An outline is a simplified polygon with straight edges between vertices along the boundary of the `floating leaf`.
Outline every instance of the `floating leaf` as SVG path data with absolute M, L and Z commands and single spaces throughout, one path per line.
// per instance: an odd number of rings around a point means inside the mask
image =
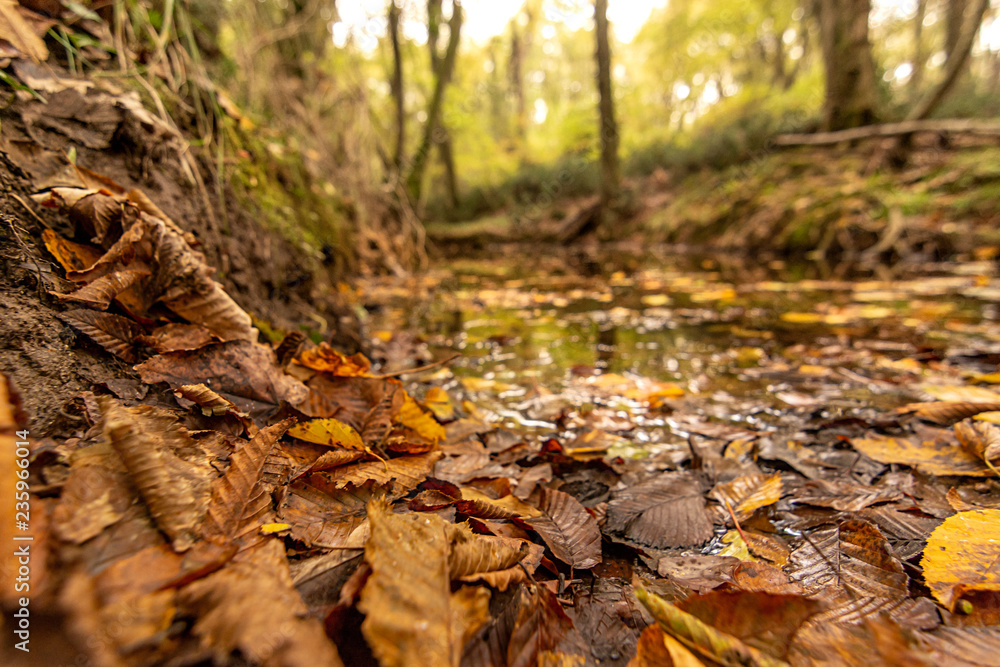
M 758 650 L 749 646 L 732 636 L 719 631 L 682 610 L 640 587 L 636 589 L 636 596 L 666 633 L 676 638 L 689 648 L 701 655 L 724 665 L 735 667 L 787 667 L 787 662 L 773 658 Z
M 982 461 L 961 447 L 942 441 L 925 441 L 918 443 L 903 439 L 891 438 L 855 438 L 850 441 L 853 447 L 873 459 L 882 463 L 899 463 L 909 465 L 924 473 L 938 475 L 989 476 L 993 473 Z
M 1000 559 L 1000 510 L 982 509 L 958 513 L 946 519 L 928 538 L 921 565 L 923 569 L 925 581 L 936 599 L 950 610 L 954 610 L 960 599 L 967 593 L 1000 591 L 1000 570 L 996 567 Z
M 546 544 L 557 558 L 576 569 L 589 569 L 601 562 L 602 558 L 600 530 L 595 520 L 577 500 L 568 494 L 557 490 L 543 488 L 541 501 L 539 506 L 542 516 L 525 520 L 528 525 L 541 535 Z

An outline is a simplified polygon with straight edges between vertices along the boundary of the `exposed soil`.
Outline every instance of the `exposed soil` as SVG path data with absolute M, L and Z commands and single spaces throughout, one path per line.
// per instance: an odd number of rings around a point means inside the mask
M 69 86 L 47 94 L 47 105 L 28 97 L 18 97 L 0 113 L 0 181 L 4 190 L 0 203 L 0 254 L 5 260 L 0 271 L 0 369 L 18 385 L 32 418 L 31 429 L 39 437 L 62 431 L 75 420 L 73 398 L 94 384 L 135 377 L 131 367 L 107 355 L 56 317 L 64 307 L 49 291 L 67 292 L 62 270 L 40 242 L 43 225 L 67 236 L 72 234 L 65 221 L 34 204 L 30 195 L 60 183 L 73 155 L 76 164 L 107 177 L 127 189 L 140 189 L 183 230 L 190 232 L 202 243 L 198 249 L 217 270 L 216 278 L 242 308 L 274 330 L 297 330 L 305 323 L 313 334 L 333 339 L 342 348 L 356 348 L 359 344 L 357 319 L 327 288 L 331 279 L 322 261 L 260 225 L 252 215 L 237 206 L 229 195 L 223 208 L 213 183 L 199 187 L 182 159 L 183 144 L 144 114 L 123 104 L 131 98 L 88 87 L 84 95 Z M 49 79 L 51 86 L 61 88 L 65 79 Z M 201 174 L 212 173 L 202 165 Z

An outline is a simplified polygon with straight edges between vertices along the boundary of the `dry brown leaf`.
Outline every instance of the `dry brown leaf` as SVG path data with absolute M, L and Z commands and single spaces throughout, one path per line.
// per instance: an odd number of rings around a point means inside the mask
M 59 502 L 53 514 L 53 527 L 57 535 L 63 540 L 77 544 L 87 541 L 125 516 L 127 510 L 137 498 L 122 460 L 107 441 L 103 440 L 88 447 L 81 448 L 73 452 L 70 459 L 70 474 L 60 496 Z
M 661 557 L 657 563 L 657 572 L 664 577 L 668 577 L 674 581 L 697 592 L 705 592 L 732 580 L 733 571 L 740 562 L 737 558 L 713 555 L 698 555 L 696 556 L 669 556 Z
M 124 270 L 102 276 L 73 292 L 68 294 L 57 294 L 56 296 L 64 301 L 71 301 L 88 305 L 100 310 L 106 310 L 118 296 L 138 283 L 144 278 L 150 275 L 149 269 L 145 268 L 130 270 Z
M 231 455 L 229 468 L 224 475 L 212 484 L 211 497 L 206 513 L 205 534 L 211 536 L 220 536 L 228 540 L 241 537 L 247 534 L 255 534 L 260 525 L 266 523 L 265 518 L 271 510 L 270 486 L 263 479 L 264 467 L 277 442 L 291 424 L 290 419 L 263 429 L 249 442 Z
M 802 587 L 790 581 L 789 577 L 780 569 L 772 565 L 760 562 L 740 562 L 732 572 L 732 580 L 734 585 L 742 590 L 750 592 L 762 592 L 785 595 L 799 595 L 804 594 Z
M 600 530 L 595 520 L 577 500 L 568 494 L 557 490 L 543 488 L 539 509 L 543 516 L 522 520 L 541 535 L 546 544 L 558 559 L 577 569 L 590 569 L 602 561 L 602 540 Z
M 730 482 L 717 484 L 715 488 L 711 491 L 711 495 L 725 507 L 727 503 L 732 509 L 738 521 L 743 521 L 747 519 L 758 509 L 774 504 L 780 499 L 782 492 L 782 482 L 780 474 L 766 475 L 759 473 L 755 473 L 737 478 Z
M 365 548 L 365 560 L 373 570 L 362 591 L 358 607 L 365 615 L 362 631 L 373 653 L 383 667 L 437 665 L 458 667 L 466 640 L 488 619 L 488 590 L 469 586 L 452 595 L 449 559 L 452 527 L 437 516 L 424 514 L 393 514 L 386 502 L 374 499 L 368 506 L 368 516 L 371 523 L 371 536 Z
M 314 474 L 322 476 L 325 482 L 335 488 L 344 488 L 349 484 L 360 485 L 371 479 L 380 485 L 390 485 L 394 492 L 405 493 L 415 488 L 428 477 L 435 464 L 442 456 L 441 452 L 432 452 L 426 454 L 399 457 L 385 461 L 363 462 L 341 466 L 325 472 Z
M 278 409 L 283 400 L 291 404 L 299 402 L 306 393 L 305 387 L 285 373 L 277 366 L 273 351 L 269 347 L 240 340 L 210 345 L 194 351 L 171 353 L 154 357 L 136 367 L 141 378 L 146 383 L 167 382 L 173 389 L 192 384 L 204 384 L 234 404 L 259 424 Z
M 1000 462 L 1000 427 L 984 421 L 963 421 L 955 424 L 954 429 L 956 436 L 961 444 L 971 453 L 981 459 L 998 475 L 997 466 Z
M 923 569 L 925 582 L 938 601 L 953 611 L 965 595 L 981 593 L 997 593 L 1000 589 L 1000 569 L 996 566 L 1000 559 L 1000 509 L 982 509 L 958 513 L 946 519 L 928 538 L 921 565 Z
M 885 488 L 874 488 L 846 482 L 826 480 L 810 480 L 802 486 L 791 501 L 794 504 L 806 504 L 821 507 L 826 507 L 843 511 L 857 512 L 877 503 L 884 503 L 902 499 L 903 493 L 897 489 Z
M 18 3 L 14 0 L 0 0 L 0 38 L 9 42 L 15 49 L 36 62 L 43 62 L 48 58 L 49 52 L 43 40 L 34 32 L 29 24 L 21 15 L 18 10 Z
M 188 585 L 181 591 L 181 605 L 188 614 L 196 618 L 192 630 L 201 640 L 202 646 L 213 653 L 220 664 L 230 663 L 230 654 L 237 650 L 254 663 L 278 667 L 314 667 L 318 665 L 343 666 L 335 647 L 326 636 L 321 623 L 307 614 L 308 610 L 293 585 L 283 547 L 279 541 L 270 540 L 263 547 L 232 563 L 220 571 Z
M 562 608 L 554 594 L 544 587 L 532 585 L 527 594 L 522 593 L 521 606 L 507 648 L 507 667 L 532 667 L 537 664 L 541 653 L 555 650 L 574 629 L 573 623 Z
M 507 569 L 514 566 L 529 554 L 528 542 L 504 537 L 477 535 L 471 532 L 467 524 L 457 524 L 452 532 L 452 548 L 449 557 L 449 571 L 452 579 L 457 579 L 471 575 Z
M 864 623 L 849 625 L 820 622 L 808 622 L 796 636 L 789 657 L 792 667 L 811 667 L 817 665 L 844 667 L 869 667 L 874 664 L 890 667 L 931 667 L 929 663 L 919 650 L 914 647 L 896 623 L 885 617 L 874 617 Z
M 905 464 L 927 474 L 939 475 L 990 476 L 992 472 L 982 461 L 961 447 L 942 441 L 926 441 L 915 443 L 904 439 L 880 438 L 853 438 L 850 443 L 859 451 L 881 463 L 896 463 Z
M 521 560 L 505 569 L 474 573 L 459 577 L 460 581 L 471 583 L 482 582 L 502 592 L 516 584 L 524 583 L 530 580 L 530 575 L 534 575 L 544 556 L 544 547 L 535 543 L 521 540 L 523 549 L 527 552 Z
M 220 341 L 210 330 L 201 325 L 172 323 L 154 329 L 149 335 L 142 337 L 141 342 L 150 347 L 160 354 L 174 352 L 195 350 Z
M 147 406 L 124 408 L 108 397 L 102 397 L 100 403 L 104 415 L 103 424 L 104 435 L 122 458 L 134 484 L 138 489 L 158 526 L 171 540 L 175 548 L 182 551 L 192 547 L 204 517 L 214 472 L 206 460 L 196 461 L 204 455 L 185 429 L 169 413 Z
M 349 484 L 341 488 L 317 487 L 309 482 L 315 478 L 310 476 L 295 481 L 289 488 L 285 501 L 279 513 L 282 520 L 292 525 L 292 537 L 308 545 L 330 548 L 362 548 L 369 536 L 366 506 L 374 498 L 388 496 L 391 500 L 405 492 L 390 494 L 386 487 L 378 486 L 372 479 L 360 485 Z
M 142 328 L 132 320 L 115 314 L 82 309 L 60 312 L 59 317 L 76 329 L 82 332 L 107 351 L 129 363 L 134 363 L 139 359 L 136 341 L 143 333 Z

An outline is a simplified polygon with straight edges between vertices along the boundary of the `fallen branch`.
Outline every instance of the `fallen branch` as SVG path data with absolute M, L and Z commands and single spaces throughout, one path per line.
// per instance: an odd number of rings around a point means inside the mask
M 772 141 L 773 145 L 780 147 L 810 145 L 826 145 L 871 138 L 906 135 L 918 132 L 954 133 L 993 136 L 1000 136 L 1000 122 L 992 120 L 972 119 L 946 119 L 944 120 L 917 120 L 866 126 L 839 131 L 802 134 L 787 134 L 776 136 Z

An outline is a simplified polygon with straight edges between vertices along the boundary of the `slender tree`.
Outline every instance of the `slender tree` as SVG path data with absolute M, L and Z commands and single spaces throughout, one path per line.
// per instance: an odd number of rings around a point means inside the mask
M 927 7 L 927 0 L 917 0 L 916 13 L 914 20 L 914 29 L 913 38 L 914 42 L 913 69 L 909 85 L 912 97 L 918 95 L 922 86 L 924 73 L 926 67 L 927 55 L 924 43 L 924 37 L 923 24 L 926 17 Z
M 388 14 L 388 28 L 392 47 L 394 67 L 390 85 L 391 93 L 395 103 L 396 119 L 396 141 L 393 158 L 393 163 L 397 172 L 402 168 L 405 146 L 405 112 L 403 78 L 403 66 L 399 32 L 401 9 L 396 0 L 390 0 Z
M 824 127 L 828 132 L 869 124 L 876 118 L 876 76 L 868 29 L 868 21 L 870 10 L 870 0 L 817 0 L 816 6 L 821 32 L 822 50 L 826 75 L 824 111 Z
M 434 142 L 435 131 L 439 123 L 446 89 L 452 77 L 457 57 L 463 14 L 459 0 L 453 0 L 452 13 L 449 23 L 450 34 L 448 44 L 439 69 L 435 74 L 435 84 L 427 115 L 427 119 L 419 148 L 413 158 L 406 182 L 407 191 L 413 201 L 420 200 L 423 178 L 428 159 L 428 155 Z
M 453 211 L 458 205 L 458 189 L 453 148 L 449 130 L 443 120 L 439 119 L 433 138 L 438 150 L 439 156 L 445 171 L 445 178 L 449 204 Z M 440 25 L 442 12 L 442 0 L 428 0 L 428 43 L 430 54 L 431 69 L 435 77 L 440 77 L 444 57 L 439 48 Z
M 607 16 L 607 0 L 595 0 L 595 22 L 596 44 L 597 78 L 599 94 L 600 136 L 601 149 L 600 162 L 601 167 L 600 204 L 602 213 L 617 195 L 620 184 L 620 173 L 618 153 L 619 133 L 615 117 L 611 73 L 611 55 L 609 39 L 609 26 Z

